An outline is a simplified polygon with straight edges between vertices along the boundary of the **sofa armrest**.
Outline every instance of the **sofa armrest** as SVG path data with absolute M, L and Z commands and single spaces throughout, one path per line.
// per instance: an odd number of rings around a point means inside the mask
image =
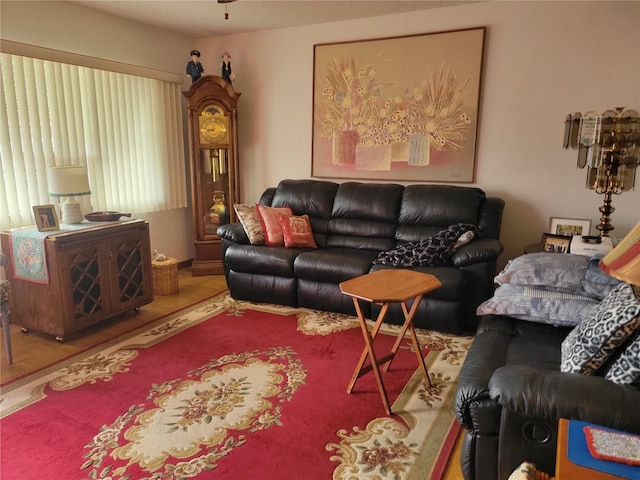
M 504 408 L 526 417 L 541 418 L 551 422 L 556 422 L 561 418 L 581 420 L 624 431 L 640 433 L 640 415 L 637 414 L 640 403 L 640 391 L 637 387 L 617 384 L 602 377 L 565 373 L 557 371 L 542 370 L 522 365 L 509 365 L 497 369 L 492 376 L 489 385 L 489 396 Z
M 479 422 L 476 416 L 480 405 L 485 410 L 495 409 L 497 415 L 494 425 L 489 429 L 497 431 L 499 424 L 500 406 L 494 401 L 490 400 L 489 384 L 495 370 L 504 365 L 506 360 L 506 353 L 513 336 L 513 329 L 510 322 L 502 316 L 488 315 L 483 317 L 460 373 L 455 401 L 455 414 L 460 424 L 468 430 L 472 431 L 477 429 Z
M 474 240 L 461 248 L 453 254 L 452 259 L 454 266 L 461 267 L 485 262 L 496 261 L 498 257 L 503 250 L 503 246 L 499 240 L 494 238 L 486 237 Z
M 238 223 L 234 223 L 222 225 L 217 229 L 217 235 L 221 237 L 221 239 L 230 241 L 235 243 L 244 244 L 250 244 L 249 239 L 241 223 L 237 222 Z

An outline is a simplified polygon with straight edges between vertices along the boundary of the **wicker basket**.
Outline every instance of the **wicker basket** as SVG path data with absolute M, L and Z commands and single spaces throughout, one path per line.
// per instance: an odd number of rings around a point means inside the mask
M 166 295 L 176 293 L 178 292 L 178 263 L 176 259 L 169 258 L 160 261 L 152 260 L 152 273 L 154 294 L 159 295 Z

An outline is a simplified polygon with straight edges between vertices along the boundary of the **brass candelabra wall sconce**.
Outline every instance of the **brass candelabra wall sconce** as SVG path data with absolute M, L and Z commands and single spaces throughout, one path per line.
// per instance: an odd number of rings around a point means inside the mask
M 615 209 L 612 206 L 612 196 L 634 188 L 637 167 L 640 165 L 640 118 L 636 110 L 624 110 L 624 107 L 618 107 L 613 110 L 608 110 L 601 114 L 594 112 L 568 114 L 565 121 L 563 148 L 578 149 L 577 164 L 578 168 L 587 168 L 586 187 L 604 195 L 603 205 L 599 209 L 602 215 L 599 223 L 596 227 L 600 232 L 601 237 L 609 236 L 609 232 L 614 229 L 611 223 L 611 215 Z

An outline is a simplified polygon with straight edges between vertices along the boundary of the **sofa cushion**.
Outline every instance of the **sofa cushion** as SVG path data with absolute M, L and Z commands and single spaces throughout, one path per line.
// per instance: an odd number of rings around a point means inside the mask
M 264 237 L 262 224 L 255 204 L 247 205 L 249 204 L 234 204 L 234 209 L 239 220 L 251 244 L 257 245 L 264 244 L 265 239 Z
M 311 219 L 316 218 L 320 218 L 328 220 L 331 216 L 335 196 L 338 188 L 338 184 L 333 182 L 312 180 L 295 180 L 287 179 L 280 182 L 274 194 L 272 201 L 271 206 L 276 207 L 290 207 L 295 215 L 307 214 Z
M 608 366 L 605 373 L 605 378 L 620 384 L 633 384 L 640 385 L 640 330 Z
M 640 326 L 640 298 L 634 287 L 625 282 L 614 288 L 608 296 L 598 304 L 587 320 L 578 324 L 567 337 L 562 345 L 562 359 L 561 370 L 565 372 L 587 374 L 591 374 L 597 371 L 610 358 L 617 348 L 630 338 Z
M 269 207 L 257 204 L 256 205 L 259 217 L 261 222 L 265 240 L 265 245 L 276 246 L 284 245 L 284 238 L 278 217 L 280 215 L 292 216 L 292 210 L 288 207 Z
M 294 264 L 294 269 L 296 277 L 303 279 L 312 279 L 320 283 L 330 283 L 337 284 L 343 281 L 368 273 L 372 262 L 377 253 L 367 250 L 357 250 L 328 248 L 301 252 L 297 257 Z
M 443 185 L 410 185 L 404 188 L 398 222 L 396 237 L 397 242 L 406 242 L 419 241 L 427 236 L 432 235 L 452 224 L 460 223 L 479 224 L 481 214 L 481 210 L 485 200 L 485 193 L 478 188 Z
M 227 283 L 230 291 L 234 292 L 233 298 L 239 300 L 245 300 L 255 302 L 260 302 L 297 307 L 297 279 L 292 277 L 278 276 L 274 276 L 266 274 L 259 274 L 236 272 L 238 271 L 229 271 Z M 269 247 L 272 248 L 281 248 L 279 247 Z
M 351 182 L 345 182 L 339 186 L 334 202 L 329 227 L 327 246 L 334 248 L 346 248 L 374 250 L 378 252 L 391 249 L 395 246 L 395 235 L 402 194 L 404 186 L 394 184 L 382 184 Z
M 283 234 L 285 247 L 304 247 L 315 248 L 317 247 L 315 242 L 308 215 L 297 216 L 279 215 L 278 218 Z
M 335 198 L 331 218 L 344 218 L 377 221 L 396 225 L 403 193 L 404 187 L 398 184 L 385 184 L 350 182 L 345 182 L 339 186 Z
M 547 324 L 518 320 L 511 317 L 504 317 L 498 316 L 492 318 L 507 318 L 513 328 L 513 335 L 507 349 L 504 365 L 527 365 L 538 369 L 558 371 L 560 367 L 561 357 L 560 349 L 562 343 L 570 331 L 570 327 L 559 327 Z
M 588 318 L 592 311 L 599 303 L 591 297 L 564 292 L 552 291 L 534 287 L 507 284 L 499 286 L 492 297 L 479 305 L 475 313 L 480 316 L 489 314 L 510 316 L 518 319 L 561 326 L 574 326 Z
M 244 245 L 236 244 L 228 247 L 225 253 L 225 262 L 229 269 L 236 272 L 285 277 L 294 277 L 294 261 L 297 256 L 303 250 L 299 249 L 282 247 L 274 247 L 263 245 Z

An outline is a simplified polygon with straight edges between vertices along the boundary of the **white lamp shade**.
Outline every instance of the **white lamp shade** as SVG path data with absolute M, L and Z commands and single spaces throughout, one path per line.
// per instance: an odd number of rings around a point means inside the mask
M 50 166 L 48 170 L 48 179 L 49 195 L 52 197 L 63 198 L 67 200 L 60 203 L 62 222 L 71 224 L 82 222 L 83 218 L 81 206 L 76 200 L 75 197 L 87 195 L 91 193 L 88 180 L 87 166 Z
M 91 193 L 88 180 L 87 166 L 50 166 L 48 170 L 48 179 L 49 195 L 53 197 L 68 197 L 88 195 Z

